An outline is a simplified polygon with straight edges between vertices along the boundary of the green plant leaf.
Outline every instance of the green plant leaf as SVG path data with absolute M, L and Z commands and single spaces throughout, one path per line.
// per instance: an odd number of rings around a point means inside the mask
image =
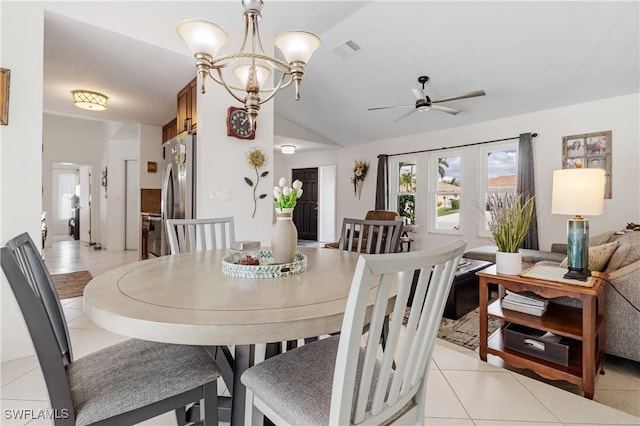
M 259 176 L 264 177 L 266 177 L 269 173 L 269 171 L 265 171 Z
M 268 196 L 267 195 L 267 194 L 261 194 L 259 197 L 259 199 L 263 199 Z
M 250 186 L 253 186 L 253 181 L 250 179 L 246 177 L 244 179 L 246 183 Z

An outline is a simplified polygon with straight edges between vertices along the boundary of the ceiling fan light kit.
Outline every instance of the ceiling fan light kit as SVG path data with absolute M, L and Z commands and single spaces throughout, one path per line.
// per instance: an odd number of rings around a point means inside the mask
M 400 105 L 369 108 L 369 111 L 387 109 L 413 107 L 413 109 L 402 115 L 395 120 L 395 123 L 417 112 L 424 112 L 432 110 L 435 110 L 454 115 L 460 114 L 461 110 L 434 104 L 487 95 L 484 90 L 478 90 L 461 95 L 437 100 L 433 100 L 424 92 L 425 85 L 429 80 L 429 76 L 418 76 L 418 83 L 422 85 L 422 89 L 417 88 L 413 88 L 412 91 L 416 99 L 415 104 Z
M 201 92 L 205 93 L 205 79 L 207 75 L 217 83 L 223 86 L 235 99 L 244 104 L 252 127 L 254 126 L 261 105 L 273 98 L 278 91 L 294 84 L 296 101 L 300 99 L 300 86 L 306 65 L 314 51 L 320 46 L 320 40 L 315 34 L 304 31 L 288 31 L 275 37 L 275 44 L 285 57 L 286 62 L 265 54 L 260 37 L 258 24 L 261 19 L 263 0 L 242 0 L 244 10 L 244 36 L 239 52 L 216 57 L 219 50 L 226 42 L 228 38 L 226 31 L 218 25 L 204 20 L 193 19 L 180 22 L 177 27 L 178 34 L 186 43 L 196 59 L 195 64 L 202 81 Z M 242 86 L 231 84 L 225 79 L 223 70 L 234 64 L 234 73 Z M 263 87 L 273 70 L 279 74 L 275 86 Z M 267 93 L 266 98 L 261 98 L 261 93 Z M 250 50 L 246 50 L 248 45 Z

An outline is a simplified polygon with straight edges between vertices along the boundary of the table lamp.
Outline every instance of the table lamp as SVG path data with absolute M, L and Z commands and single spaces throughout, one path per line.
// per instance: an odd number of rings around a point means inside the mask
M 605 172 L 601 169 L 579 169 L 566 169 L 553 171 L 552 214 L 576 215 L 567 223 L 567 261 L 568 271 L 563 278 L 585 281 L 591 274 L 588 268 L 588 251 L 589 225 L 587 220 L 581 215 L 599 215 L 603 213 L 605 178 Z

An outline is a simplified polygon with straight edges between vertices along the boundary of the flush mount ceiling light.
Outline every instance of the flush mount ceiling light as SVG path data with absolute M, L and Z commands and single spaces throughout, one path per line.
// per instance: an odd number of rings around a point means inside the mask
M 84 90 L 76 90 L 72 91 L 73 103 L 75 106 L 84 109 L 94 111 L 103 111 L 107 109 L 107 103 L 108 97 L 102 94 L 96 92 Z
M 295 152 L 295 148 L 297 148 L 293 145 L 283 145 L 282 144 L 281 149 L 282 154 L 294 154 Z
M 296 100 L 300 99 L 299 88 L 306 64 L 313 53 L 320 46 L 320 39 L 314 34 L 304 31 L 288 31 L 275 37 L 275 45 L 283 52 L 286 62 L 265 54 L 260 37 L 258 24 L 261 19 L 262 0 L 242 0 L 244 10 L 244 36 L 239 52 L 216 57 L 217 52 L 227 41 L 227 33 L 222 27 L 205 20 L 193 19 L 180 22 L 177 27 L 178 34 L 186 43 L 196 59 L 195 65 L 202 79 L 201 92 L 205 93 L 205 79 L 207 75 L 217 83 L 225 87 L 234 98 L 243 103 L 248 114 L 251 126 L 253 128 L 261 105 L 273 98 L 278 91 L 294 83 Z M 234 64 L 233 72 L 240 82 L 241 86 L 230 84 L 223 75 L 223 70 L 227 69 Z M 277 84 L 264 88 L 264 84 L 271 74 L 272 69 L 278 73 Z M 260 93 L 267 93 L 266 98 L 261 100 Z M 251 51 L 244 51 L 248 45 Z

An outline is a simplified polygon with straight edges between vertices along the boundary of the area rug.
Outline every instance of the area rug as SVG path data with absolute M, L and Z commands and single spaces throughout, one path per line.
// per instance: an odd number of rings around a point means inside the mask
M 442 318 L 438 333 L 438 337 L 451 343 L 465 347 L 474 351 L 479 345 L 479 308 L 477 308 L 456 320 L 446 318 Z M 488 324 L 488 331 L 489 335 L 503 325 L 503 321 L 497 318 L 489 317 Z M 404 323 L 406 324 L 410 310 L 408 307 L 405 314 Z
M 69 273 L 52 275 L 52 278 L 60 299 L 72 298 L 82 296 L 84 288 L 89 281 L 93 278 L 89 271 L 83 270 Z

